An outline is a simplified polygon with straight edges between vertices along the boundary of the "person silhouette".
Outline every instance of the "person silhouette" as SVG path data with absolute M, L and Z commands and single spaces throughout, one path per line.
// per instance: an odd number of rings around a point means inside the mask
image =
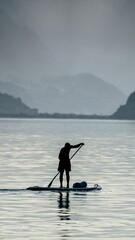
M 66 174 L 66 178 L 67 184 L 67 188 L 69 188 L 70 177 L 69 173 L 71 170 L 71 164 L 69 156 L 70 150 L 73 148 L 77 148 L 81 146 L 82 145 L 84 145 L 84 143 L 82 143 L 75 145 L 69 145 L 71 144 L 67 142 L 66 144 L 65 142 L 65 145 L 60 151 L 58 159 L 59 158 L 58 170 L 60 173 L 60 178 L 59 176 L 60 184 L 60 188 L 64 187 L 63 186 L 63 175 L 65 170 Z

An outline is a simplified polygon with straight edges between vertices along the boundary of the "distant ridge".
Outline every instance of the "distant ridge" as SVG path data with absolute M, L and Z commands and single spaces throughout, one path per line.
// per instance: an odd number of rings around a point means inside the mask
M 20 117 L 27 118 L 35 118 L 62 119 L 104 119 L 108 120 L 112 119 L 127 120 L 135 120 L 135 92 L 133 92 L 128 98 L 126 103 L 125 105 L 121 105 L 115 113 L 111 115 L 105 115 L 91 114 L 93 115 L 88 114 L 84 114 L 66 113 L 59 113 L 55 112 L 50 114 L 51 113 L 38 113 L 38 110 L 34 108 L 34 109 L 29 107 L 25 104 L 22 102 L 20 98 L 16 98 L 7 94 L 0 93 L 0 117 L 17 117 L 22 118 Z
M 125 105 L 121 105 L 118 109 L 118 110 L 110 117 L 114 119 L 129 120 L 135 120 L 135 91 L 132 93 L 131 93 L 127 100 L 126 104 Z
M 15 97 L 20 97 L 24 103 L 33 108 L 39 109 L 39 112 L 46 112 L 50 114 L 56 113 L 67 114 L 73 113 L 74 114 L 81 114 L 90 115 L 88 114 L 108 115 L 113 114 L 116 110 L 121 104 L 125 104 L 127 97 L 117 88 L 113 85 L 89 73 L 79 73 L 81 74 L 62 76 L 46 76 L 39 78 L 35 80 L 23 79 L 19 79 L 19 77 L 12 75 L 5 75 L 5 79 L 2 75 L 1 77 L 0 84 L 0 91 L 3 93 L 7 93 Z
M 51 114 L 55 112 L 69 114 L 69 113 L 80 114 L 98 114 L 102 115 L 107 114 L 111 114 L 118 108 L 120 104 L 124 104 L 126 100 L 126 96 L 115 86 L 89 73 L 81 73 L 74 75 L 54 76 L 52 75 L 57 73 L 57 62 L 63 61 L 54 56 L 53 50 L 48 45 L 46 41 L 44 42 L 34 30 L 17 20 L 11 15 L 9 13 L 1 4 L 0 9 L 0 92 L 9 94 L 15 97 L 20 97 L 24 103 L 33 108 L 37 108 L 41 112 L 47 112 Z M 52 69 L 56 69 L 53 73 Z
M 15 116 L 24 116 L 22 115 L 31 116 L 36 116 L 38 114 L 38 110 L 36 109 L 32 109 L 22 102 L 20 98 L 14 98 L 14 97 L 7 94 L 1 93 L 0 94 L 0 116 L 6 117 Z
M 38 85 L 36 89 L 36 94 L 34 94 L 33 101 L 36 95 L 38 100 L 38 105 L 33 105 L 43 112 L 53 113 L 56 112 L 61 113 L 88 114 L 96 114 L 105 115 L 112 114 L 119 106 L 121 104 L 125 103 L 126 97 L 120 90 L 113 85 L 89 73 L 80 73 L 80 74 L 61 76 L 55 77 L 57 76 L 51 77 L 53 76 L 43 78 L 39 80 Z

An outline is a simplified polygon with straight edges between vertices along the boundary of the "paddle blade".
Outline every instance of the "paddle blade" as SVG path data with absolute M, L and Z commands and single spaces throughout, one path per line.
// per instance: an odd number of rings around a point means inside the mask
M 51 181 L 48 186 L 50 188 L 53 182 L 54 181 Z
M 59 172 L 58 172 L 49 184 L 48 187 L 52 187 L 51 186 L 55 178 L 58 176 Z

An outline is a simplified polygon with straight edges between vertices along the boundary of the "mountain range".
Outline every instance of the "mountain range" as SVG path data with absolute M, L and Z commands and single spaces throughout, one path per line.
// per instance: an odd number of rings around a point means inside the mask
M 50 77 L 52 76 L 37 79 L 37 81 L 24 81 L 19 81 L 17 77 L 6 76 L 7 81 L 5 80 L 0 82 L 0 91 L 3 93 L 7 93 L 12 95 L 15 97 L 20 97 L 24 103 L 28 104 L 31 108 L 37 108 L 41 112 L 45 112 L 52 113 L 56 112 L 63 113 L 90 114 L 94 114 L 107 115 L 114 113 L 118 107 L 126 102 L 126 96 L 119 90 L 114 86 L 90 74 L 77 74 L 79 75 L 68 76 Z
M 7 94 L 0 93 L 0 117 L 17 117 L 22 118 L 20 117 L 31 118 L 48 118 L 67 119 L 108 119 L 131 120 L 135 120 L 135 92 L 134 92 L 130 94 L 125 105 L 121 105 L 113 114 L 109 116 L 105 115 L 103 116 L 99 115 L 77 114 L 67 114 L 55 113 L 51 114 L 47 113 L 38 113 L 38 110 L 36 109 L 31 109 L 30 107 L 23 103 L 21 99 L 20 98 L 16 98 Z
M 44 42 L 39 37 L 36 32 L 35 32 L 26 25 L 18 21 L 12 16 L 0 5 L 0 92 L 9 94 L 21 98 L 23 102 L 32 108 L 36 108 L 41 112 L 45 112 L 52 113 L 56 112 L 63 113 L 92 114 L 112 114 L 120 105 L 125 103 L 127 96 L 116 87 L 93 75 L 84 73 L 73 75 L 57 76 L 50 72 L 50 70 L 53 64 L 53 69 L 58 59 L 52 59 L 53 54 L 51 54 L 52 49 Z

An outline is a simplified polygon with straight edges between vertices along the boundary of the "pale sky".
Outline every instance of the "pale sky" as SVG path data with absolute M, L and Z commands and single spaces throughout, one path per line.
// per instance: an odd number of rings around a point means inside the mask
M 0 7 L 4 8 L 14 19 L 20 23 L 25 24 L 34 31 L 45 44 L 49 50 L 51 59 L 53 63 L 50 67 L 50 73 L 60 75 L 83 73 L 91 73 L 103 79 L 116 85 L 127 94 L 135 90 L 135 0 L 0 0 Z

